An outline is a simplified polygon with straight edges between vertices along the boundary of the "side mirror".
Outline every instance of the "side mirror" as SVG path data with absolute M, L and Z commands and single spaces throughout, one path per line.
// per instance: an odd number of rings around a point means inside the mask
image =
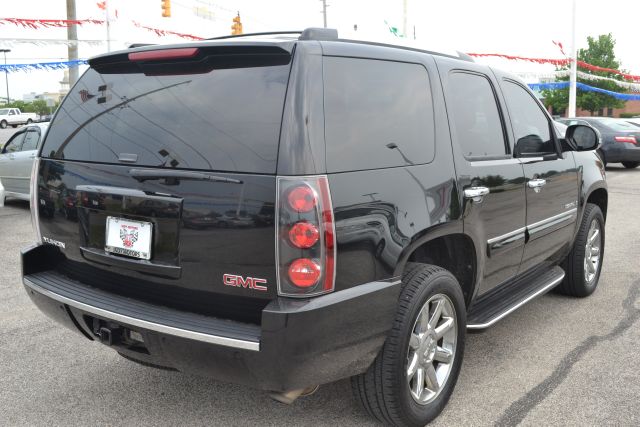
M 589 151 L 598 149 L 601 145 L 601 137 L 599 131 L 596 129 L 586 125 L 575 124 L 569 126 L 566 131 L 565 136 L 566 141 L 570 144 L 575 151 Z

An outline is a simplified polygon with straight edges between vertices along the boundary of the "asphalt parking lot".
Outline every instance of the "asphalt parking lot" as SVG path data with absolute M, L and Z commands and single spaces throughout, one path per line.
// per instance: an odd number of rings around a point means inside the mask
M 590 298 L 578 300 L 551 293 L 530 303 L 484 333 L 468 335 L 463 368 L 452 400 L 434 425 L 640 425 L 640 264 L 640 221 L 635 219 L 640 211 L 640 169 L 627 170 L 616 164 L 608 168 L 609 196 L 605 257 L 599 289 Z M 324 425 L 376 425 L 353 403 L 348 380 L 323 386 L 317 393 L 287 406 L 274 402 L 265 394 L 248 388 L 145 367 L 126 361 L 108 348 L 84 338 L 52 322 L 37 310 L 25 293 L 20 282 L 19 249 L 33 240 L 28 203 L 9 200 L 0 214 L 0 425 Z M 0 131 L 0 142 L 5 141 L 14 129 Z

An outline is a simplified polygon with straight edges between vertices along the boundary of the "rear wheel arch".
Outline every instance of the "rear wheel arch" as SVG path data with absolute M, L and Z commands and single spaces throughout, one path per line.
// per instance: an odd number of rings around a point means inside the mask
M 426 236 L 415 243 L 403 258 L 403 262 L 396 267 L 396 275 L 401 277 L 408 263 L 417 263 L 434 265 L 443 268 L 451 273 L 459 281 L 467 306 L 469 305 L 474 293 L 477 281 L 478 253 L 471 238 L 463 233 L 453 233 L 451 234 Z

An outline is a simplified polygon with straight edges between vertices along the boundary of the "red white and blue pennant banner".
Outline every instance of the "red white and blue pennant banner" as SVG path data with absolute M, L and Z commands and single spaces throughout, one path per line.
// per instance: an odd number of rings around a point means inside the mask
M 56 19 L 37 19 L 15 18 L 0 18 L 0 25 L 4 25 L 11 24 L 25 28 L 30 29 L 57 28 L 63 28 L 75 25 L 81 26 L 84 25 L 103 25 L 107 22 L 105 20 L 89 19 L 76 20 Z M 172 31 L 164 30 L 142 25 L 134 21 L 130 21 L 134 26 L 153 32 L 159 36 L 175 36 L 190 40 L 202 40 L 203 38 L 194 35 Z
M 35 70 L 55 70 L 66 69 L 71 67 L 75 67 L 88 64 L 86 60 L 75 60 L 71 61 L 65 61 L 47 62 L 24 64 L 0 64 L 0 72 L 32 71 Z
M 539 64 L 548 64 L 556 66 L 567 66 L 571 63 L 571 59 L 566 58 L 564 59 L 537 58 L 525 57 L 510 55 L 491 53 L 467 53 L 473 57 L 493 57 L 511 60 L 524 61 Z M 626 73 L 617 70 L 589 64 L 583 61 L 577 61 L 578 67 L 592 71 L 599 72 L 603 72 L 620 75 L 627 80 L 636 82 L 640 82 L 640 76 Z
M 583 83 L 577 82 L 576 85 L 577 89 L 583 91 L 599 93 L 614 97 L 614 98 L 626 101 L 636 100 L 640 100 L 640 94 L 627 94 L 615 92 L 587 85 Z M 547 83 L 532 83 L 528 85 L 532 90 L 554 90 L 567 89 L 569 86 L 569 82 L 551 82 Z

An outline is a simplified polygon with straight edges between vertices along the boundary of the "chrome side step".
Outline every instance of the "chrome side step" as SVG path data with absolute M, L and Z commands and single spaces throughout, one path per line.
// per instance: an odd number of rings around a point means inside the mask
M 557 266 L 541 274 L 529 274 L 516 282 L 508 286 L 502 287 L 483 296 L 471 306 L 467 316 L 467 329 L 472 330 L 479 330 L 486 329 L 517 309 L 535 298 L 546 293 L 556 286 L 563 280 L 565 273 L 561 267 Z

